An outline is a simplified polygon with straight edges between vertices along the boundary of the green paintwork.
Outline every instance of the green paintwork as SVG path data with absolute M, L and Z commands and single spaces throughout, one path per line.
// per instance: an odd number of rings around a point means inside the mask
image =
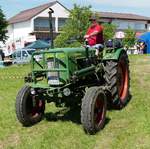
M 79 70 L 77 61 L 81 59 L 86 59 L 86 51 L 84 47 L 80 47 L 82 48 L 65 48 L 51 49 L 44 51 L 38 51 L 33 53 L 31 61 L 32 65 L 32 73 L 33 83 L 31 83 L 31 86 L 34 88 L 40 88 L 47 89 L 51 90 L 52 88 L 50 84 L 48 84 L 48 73 L 54 73 L 58 74 L 60 86 L 63 84 L 63 86 L 64 86 L 70 83 L 71 79 L 72 76 L 75 75 L 79 77 L 88 76 L 86 75 L 91 74 L 94 72 L 98 69 L 98 71 L 101 67 L 96 66 L 92 65 L 85 68 L 80 69 Z M 105 48 L 98 58 L 101 60 L 108 60 L 112 59 L 114 60 L 118 60 L 120 54 L 123 50 L 122 48 L 118 49 L 109 49 Z M 39 80 L 38 81 L 35 75 L 40 73 L 44 73 L 46 76 L 46 78 Z M 95 49 L 93 48 L 89 48 L 89 57 L 95 57 Z M 48 58 L 51 62 L 53 58 L 55 66 L 54 68 L 48 68 Z M 41 56 L 41 60 L 38 62 L 39 64 L 35 61 L 33 57 L 38 56 L 36 55 L 40 55 Z M 58 69 L 57 67 L 56 65 L 58 65 Z M 58 60 L 59 62 L 56 61 Z M 61 60 L 61 64 L 60 62 Z
M 122 48 L 118 49 L 117 49 L 110 51 L 107 49 L 106 48 L 103 52 L 103 60 L 118 60 L 121 52 L 125 50 Z
M 32 76 L 34 81 L 33 82 L 31 86 L 34 88 L 48 88 L 49 86 L 47 80 L 45 81 L 37 81 L 35 75 L 37 73 L 42 72 L 46 74 L 47 76 L 48 72 L 59 72 L 59 79 L 64 80 L 65 84 L 68 84 L 70 80 L 70 77 L 75 73 L 73 72 L 77 72 L 78 70 L 77 60 L 80 59 L 86 58 L 86 55 L 85 48 L 59 48 L 57 49 L 50 49 L 46 51 L 41 51 L 35 52 L 33 53 L 31 61 L 32 65 Z M 61 60 L 65 65 L 66 66 L 60 65 L 59 64 L 59 68 L 54 68 L 48 69 L 47 63 L 47 59 L 49 58 L 52 58 Z M 33 57 L 37 56 L 38 55 L 42 56 L 42 59 L 38 62 L 42 67 L 42 68 L 37 64 Z M 89 57 L 91 57 L 95 55 L 95 50 L 94 48 L 90 48 L 89 51 Z
M 79 77 L 86 76 L 93 73 L 94 70 L 95 72 L 96 67 L 93 65 L 89 67 L 87 67 L 78 71 L 77 72 L 76 70 L 74 74 L 78 76 Z

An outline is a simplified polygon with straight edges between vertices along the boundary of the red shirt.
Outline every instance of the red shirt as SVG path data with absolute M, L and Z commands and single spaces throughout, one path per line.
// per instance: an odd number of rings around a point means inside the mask
M 95 26 L 90 26 L 86 34 L 89 35 L 94 32 L 96 31 L 99 32 L 97 35 L 94 35 L 88 38 L 88 43 L 91 47 L 92 46 L 96 44 L 103 44 L 104 40 L 103 42 L 103 26 L 102 26 L 98 24 L 93 25 Z

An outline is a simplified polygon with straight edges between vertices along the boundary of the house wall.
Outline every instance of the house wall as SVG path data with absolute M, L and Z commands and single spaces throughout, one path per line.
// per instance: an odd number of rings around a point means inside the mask
M 10 24 L 8 27 L 8 31 L 7 36 L 9 37 L 7 41 L 6 42 L 6 46 L 8 50 L 9 48 L 12 52 L 13 48 L 19 48 L 20 48 L 24 47 L 24 43 L 27 41 L 25 41 L 31 32 L 33 30 L 31 25 L 31 21 L 29 20 L 30 21 L 21 22 L 13 24 Z M 13 43 L 15 46 L 13 47 Z
M 58 3 L 57 3 L 51 7 L 54 11 L 54 13 L 52 15 L 53 18 L 55 18 L 55 25 L 54 29 L 55 27 L 55 32 L 58 32 L 58 25 L 59 27 L 58 23 L 58 19 L 61 18 L 68 18 L 69 16 L 69 11 L 63 7 Z M 33 22 L 32 25 L 34 29 L 34 20 L 37 18 L 43 18 L 41 17 L 46 18 L 50 17 L 49 16 L 48 12 L 51 10 L 47 9 L 46 10 L 42 12 L 33 18 L 32 21 Z
M 148 31 L 150 31 L 150 24 L 148 24 L 147 29 L 148 27 Z
M 36 40 L 35 37 L 31 36 L 30 33 L 34 32 L 34 20 L 37 18 L 47 18 L 48 20 L 49 14 L 48 16 L 49 9 L 47 9 L 45 10 L 36 16 L 34 17 L 30 20 L 23 22 L 22 22 L 11 24 L 7 27 L 8 31 L 7 36 L 9 37 L 7 41 L 6 42 L 6 49 L 9 51 L 10 48 L 10 53 L 13 49 L 13 46 L 11 45 L 15 44 L 15 48 L 22 48 L 24 47 L 24 43 L 27 42 Z M 68 18 L 69 14 L 69 11 L 63 7 L 63 6 L 58 3 L 57 3 L 51 7 L 54 11 L 53 15 L 52 15 L 55 19 L 55 32 L 58 32 L 58 19 L 61 18 Z

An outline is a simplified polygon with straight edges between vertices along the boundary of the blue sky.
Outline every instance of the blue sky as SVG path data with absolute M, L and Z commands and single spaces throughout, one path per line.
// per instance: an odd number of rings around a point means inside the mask
M 150 9 L 149 0 L 59 0 L 59 2 L 63 4 L 65 6 L 70 9 L 72 8 L 74 3 L 76 3 L 82 5 L 92 5 L 92 10 L 103 11 L 115 12 L 124 13 L 132 13 L 150 17 Z M 51 1 L 52 0 L 0 0 L 0 5 L 3 11 L 7 18 L 9 18 L 13 16 L 23 10 L 37 6 Z

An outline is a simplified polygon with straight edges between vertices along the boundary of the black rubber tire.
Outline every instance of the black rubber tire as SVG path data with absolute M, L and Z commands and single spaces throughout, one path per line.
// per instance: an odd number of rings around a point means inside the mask
M 129 62 L 128 57 L 125 51 L 123 51 L 120 55 L 118 61 L 111 60 L 107 61 L 106 60 L 105 67 L 105 73 L 104 77 L 106 81 L 106 86 L 110 87 L 109 88 L 111 100 L 110 101 L 113 107 L 120 109 L 124 107 L 127 103 L 128 102 L 130 93 L 129 92 L 130 83 L 129 68 Z M 121 94 L 119 90 L 118 83 L 120 81 L 122 81 L 122 92 L 123 96 L 119 95 Z M 123 76 L 127 76 L 120 79 L 119 74 L 119 73 L 121 67 L 123 75 Z
M 34 103 L 35 101 L 35 106 L 33 106 L 33 99 L 30 92 L 31 87 L 25 85 L 18 93 L 17 97 L 16 98 L 16 115 L 20 123 L 22 123 L 23 126 L 30 126 L 40 121 L 41 121 L 42 118 L 44 114 L 45 106 L 45 101 L 43 100 L 41 100 L 41 105 L 43 106 L 38 107 L 39 103 L 40 100 L 35 100 Z M 34 116 L 33 114 L 34 112 Z
M 105 120 L 107 108 L 107 102 L 104 90 L 102 88 L 98 87 L 92 87 L 90 88 L 89 88 L 85 94 L 85 95 L 82 100 L 81 113 L 81 122 L 86 133 L 91 134 L 95 134 L 95 133 L 103 128 L 105 124 Z M 99 121 L 97 122 L 96 123 L 96 118 L 98 118 L 98 113 L 95 112 L 99 112 L 100 108 L 98 109 L 95 107 L 98 100 L 102 105 L 101 115 L 102 115 Z

